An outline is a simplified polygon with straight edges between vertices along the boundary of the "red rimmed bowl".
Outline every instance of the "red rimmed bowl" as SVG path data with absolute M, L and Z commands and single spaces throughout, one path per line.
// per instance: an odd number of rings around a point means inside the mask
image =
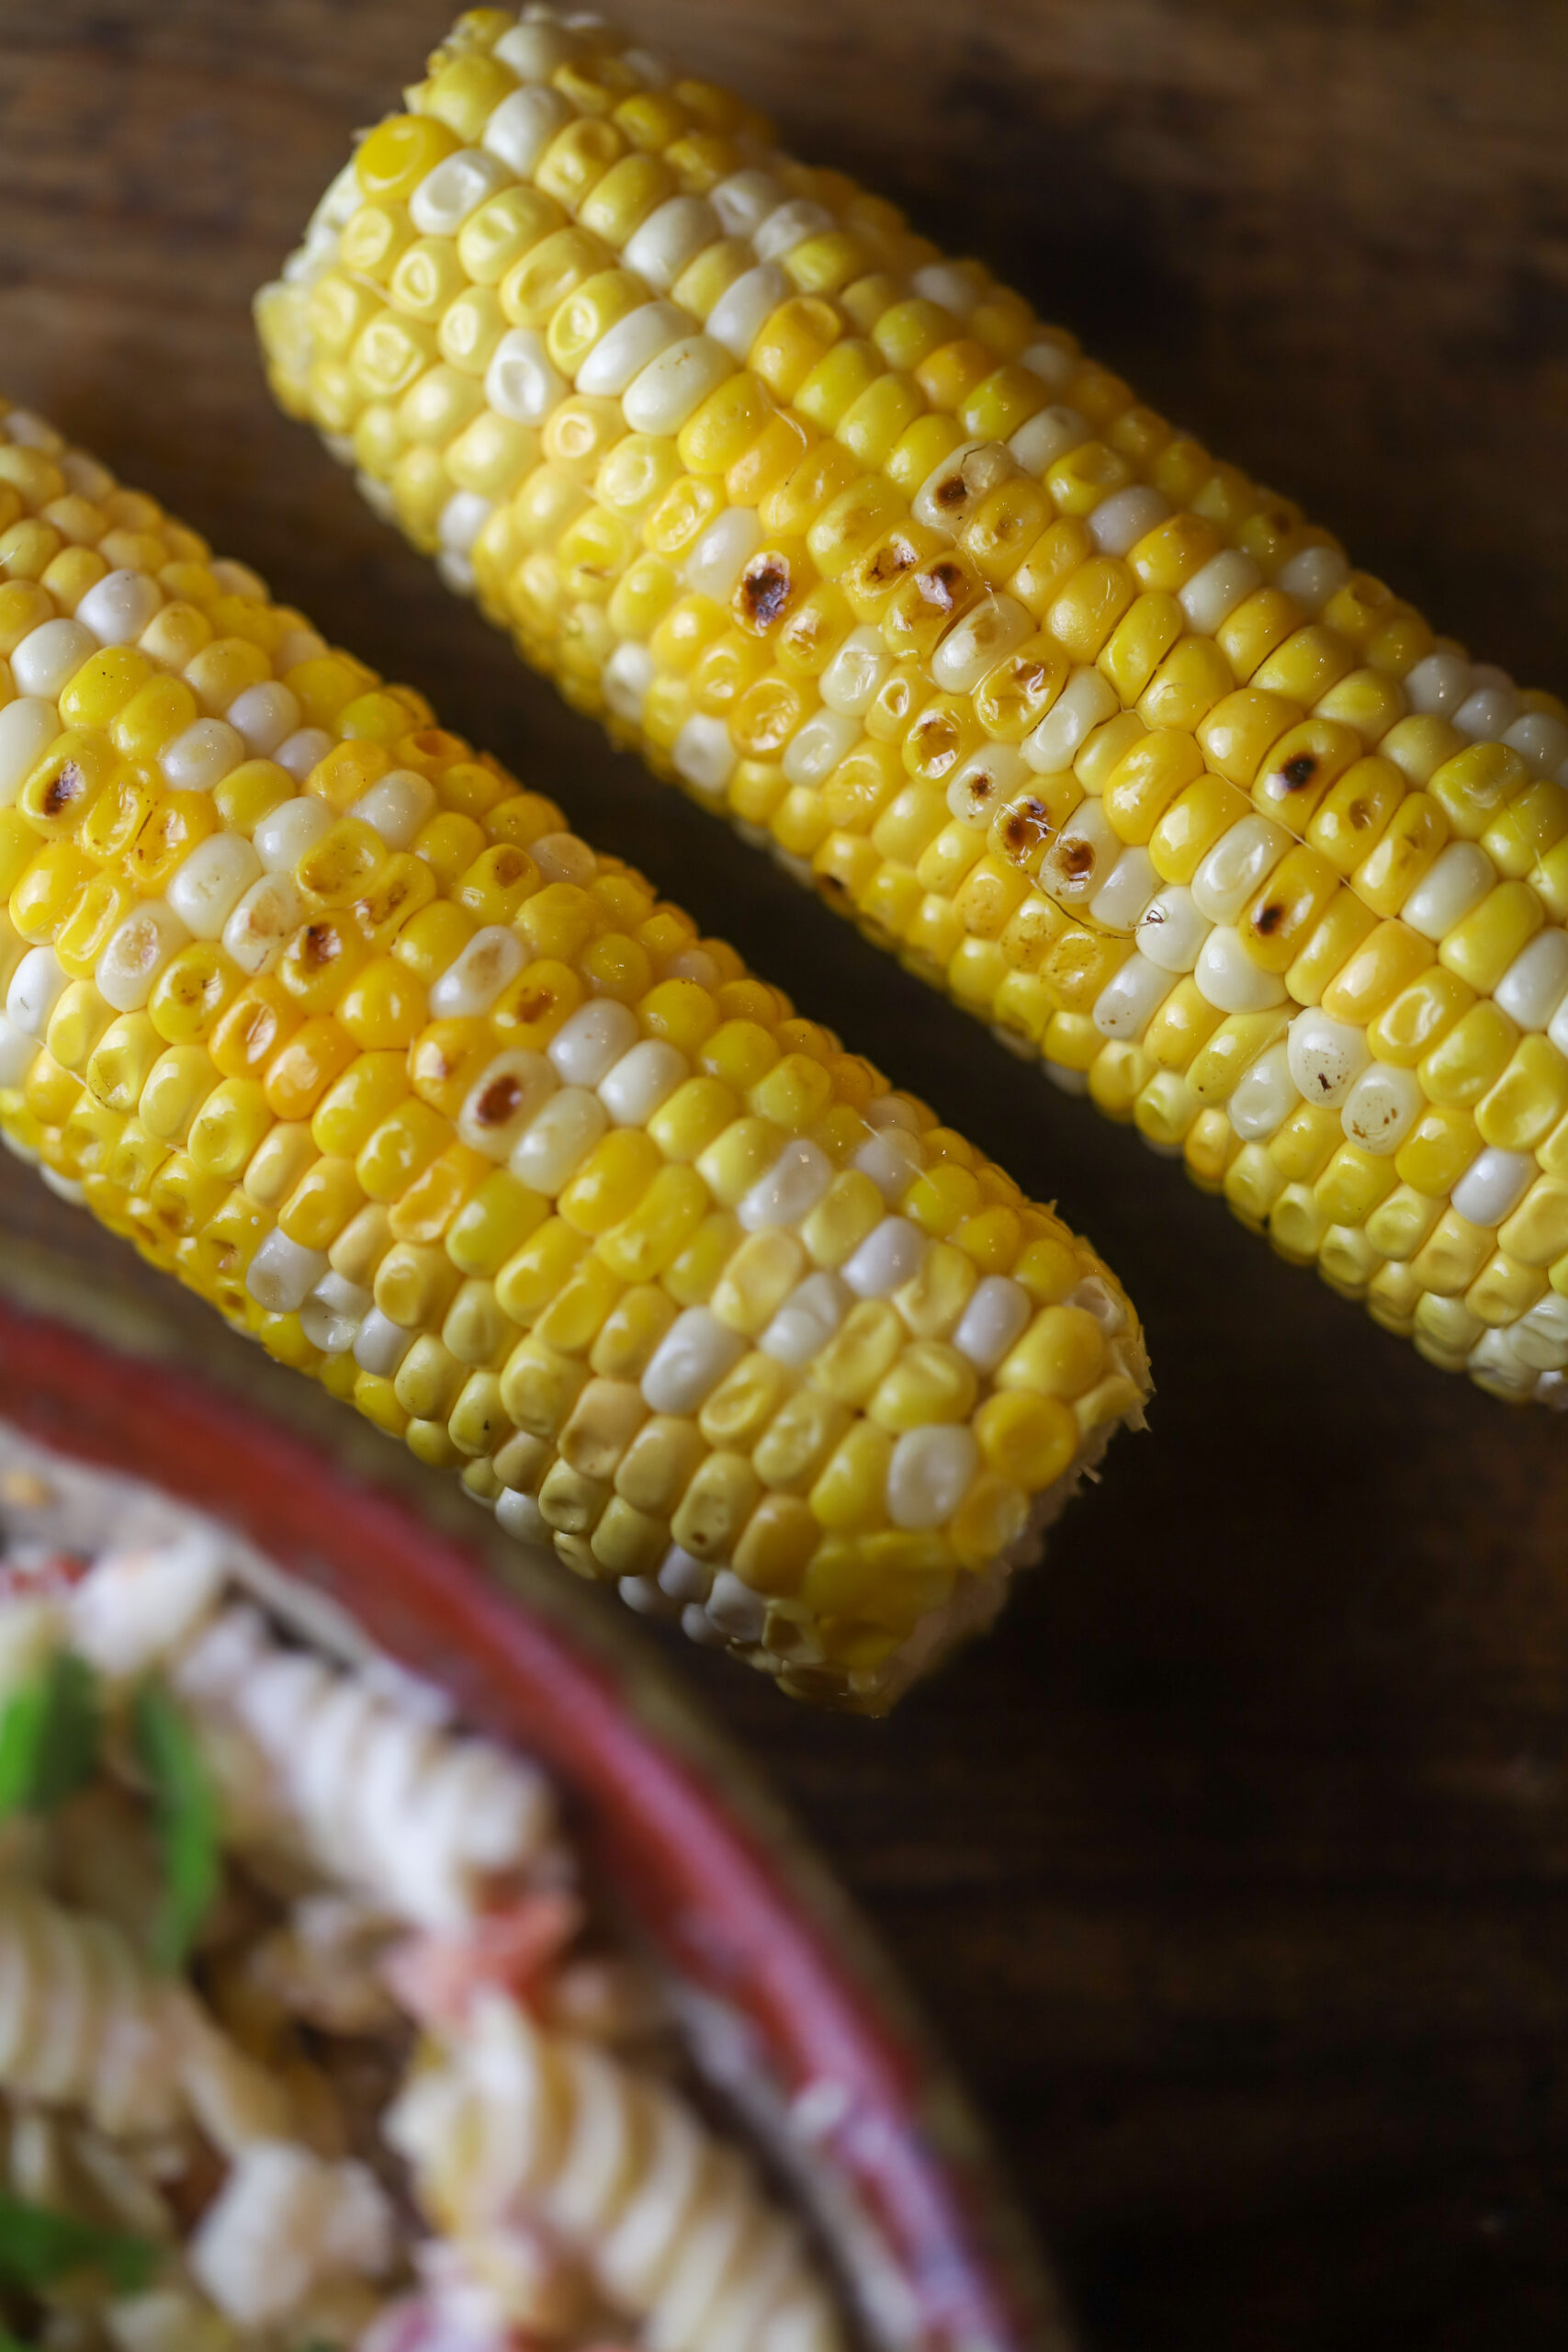
M 286 1571 L 344 1608 L 382 1649 L 445 1687 L 476 1726 L 517 1741 L 552 1772 L 605 1880 L 679 1985 L 700 2057 L 795 2176 L 824 2227 L 874 2352 L 1065 2352 L 1068 2340 L 1055 2301 L 995 2185 L 977 2131 L 852 1915 L 731 1752 L 698 1724 L 660 1668 L 602 1655 L 561 1614 L 500 1588 L 475 1546 L 435 1525 L 413 1496 L 366 1481 L 311 1440 L 220 1384 L 141 1354 L 116 1354 L 75 1329 L 0 1298 L 0 1415 L 62 1453 L 144 1479 L 238 1529 Z

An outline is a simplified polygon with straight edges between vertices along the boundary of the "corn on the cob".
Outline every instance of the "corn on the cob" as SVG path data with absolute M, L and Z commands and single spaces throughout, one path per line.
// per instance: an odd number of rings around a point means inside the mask
M 0 413 L 0 1125 L 7 1141 L 285 1361 L 309 1370 L 431 1463 L 453 1464 L 507 1526 L 708 1643 L 730 1645 L 797 1693 L 882 1704 L 947 1637 L 989 1611 L 1013 1564 L 1147 1391 L 1142 1337 L 1122 1293 L 1091 1251 L 962 1139 L 792 1007 L 633 872 L 568 832 L 560 810 L 436 726 L 423 700 L 326 646 L 298 614 L 31 415 Z
M 1568 1400 L 1568 708 L 1469 660 L 1291 505 L 1177 433 L 974 262 L 953 263 L 846 177 L 781 155 L 761 117 L 708 84 L 677 79 L 596 20 L 474 10 L 331 188 L 286 277 L 257 300 L 272 383 L 286 408 L 316 421 L 367 492 L 579 704 L 640 745 L 653 765 L 761 840 L 907 962 L 1226 1199 L 1236 1214 L 1438 1362 L 1506 1397 Z

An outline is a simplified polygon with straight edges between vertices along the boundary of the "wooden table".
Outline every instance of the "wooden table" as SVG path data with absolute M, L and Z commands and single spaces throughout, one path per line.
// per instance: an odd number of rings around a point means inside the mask
M 649 873 L 1095 1234 L 1143 1304 L 1161 1386 L 1151 1435 L 1123 1442 L 996 1635 L 884 1726 L 813 1719 L 694 1656 L 681 1669 L 765 1762 L 875 1921 L 973 2083 L 1068 2284 L 1088 2343 L 1104 2352 L 1561 2346 L 1568 2318 L 1568 1427 L 1511 1413 L 1425 1367 L 1084 1107 L 1066 1102 L 556 704 L 371 516 L 312 442 L 269 410 L 244 314 L 360 124 L 375 118 L 445 24 L 439 0 L 9 0 L 0 13 L 0 380 L 162 496 L 385 671 L 409 679 Z M 1314 507 L 1479 650 L 1559 687 L 1568 598 L 1568 13 L 1545 0 L 1485 10 L 1454 1 L 998 0 L 984 17 L 932 0 L 811 0 L 773 12 L 709 0 L 627 0 L 645 37 L 772 102 L 801 149 L 861 168 L 952 243 L 981 245 L 1160 401 Z M 74 1248 L 87 1232 L 18 1172 L 6 1172 L 0 1215 Z

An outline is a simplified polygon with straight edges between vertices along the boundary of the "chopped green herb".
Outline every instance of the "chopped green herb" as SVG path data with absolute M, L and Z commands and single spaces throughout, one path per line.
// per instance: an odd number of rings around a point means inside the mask
M 99 1724 L 95 1679 L 86 1662 L 68 1650 L 58 1651 L 36 1679 L 14 1692 L 0 1713 L 0 1817 L 19 1811 L 43 1815 L 57 1808 L 88 1781 L 96 1766 Z
M 149 1781 L 164 1864 L 164 1900 L 153 1939 L 154 1957 L 172 1971 L 182 1966 L 202 1921 L 219 1892 L 221 1877 L 219 1804 L 186 1718 L 161 1683 L 150 1680 L 141 1685 L 134 1701 L 132 1724 L 136 1753 Z
M 80 2270 L 101 2271 L 118 2294 L 132 2294 L 149 2285 L 161 2259 L 156 2245 L 128 2233 L 94 2225 L 0 2193 L 0 2284 L 12 2290 L 35 2290 Z

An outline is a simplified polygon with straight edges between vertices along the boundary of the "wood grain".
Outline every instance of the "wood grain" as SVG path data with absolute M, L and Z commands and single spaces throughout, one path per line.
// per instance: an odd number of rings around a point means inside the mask
M 268 410 L 244 312 L 344 151 L 443 28 L 440 0 L 8 0 L 0 10 L 0 383 L 48 410 L 388 672 L 408 678 L 609 840 L 1095 1235 L 1145 1310 L 1161 1387 L 1151 1436 L 1122 1444 L 996 1636 L 883 1727 L 813 1720 L 696 1657 L 679 1664 L 770 1769 L 881 1928 L 992 2117 L 1035 2221 L 1064 2264 L 1088 2342 L 1104 2352 L 1560 2346 L 1568 2316 L 1568 1435 L 1560 1420 L 1516 1416 L 1427 1369 L 1088 1111 L 1059 1100 L 722 832 L 575 722 L 367 514 L 318 449 Z M 995 0 L 983 16 L 922 0 L 801 0 L 785 11 L 710 0 L 627 0 L 646 38 L 765 99 L 802 151 L 859 168 L 949 242 L 982 249 L 1156 400 L 1312 507 L 1478 652 L 1561 689 L 1568 589 L 1568 14 L 1551 0 Z M 0 1188 L 6 1225 L 125 1261 L 17 1171 Z

